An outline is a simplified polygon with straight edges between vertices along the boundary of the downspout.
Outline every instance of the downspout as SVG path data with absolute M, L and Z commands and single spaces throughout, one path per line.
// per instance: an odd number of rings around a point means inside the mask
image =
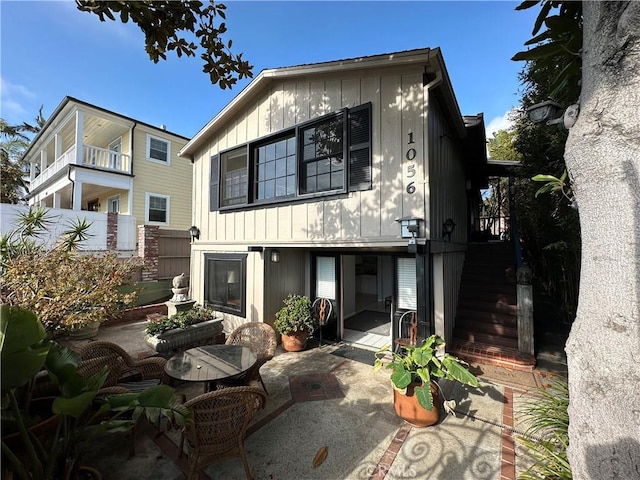
M 130 164 L 131 176 L 134 177 L 134 152 L 135 138 L 134 131 L 138 123 L 139 122 L 135 121 L 131 129 L 130 150 L 130 154 L 131 162 Z M 128 207 L 129 215 L 133 215 L 133 197 L 134 193 L 133 190 L 134 186 L 134 182 L 132 182 L 132 189 L 129 193 L 128 203 Z
M 67 177 L 70 182 L 72 186 L 71 193 L 70 202 L 71 210 L 73 210 L 74 204 L 73 206 L 74 200 L 75 186 L 75 182 L 71 177 L 70 173 L 72 168 L 70 164 L 68 167 Z

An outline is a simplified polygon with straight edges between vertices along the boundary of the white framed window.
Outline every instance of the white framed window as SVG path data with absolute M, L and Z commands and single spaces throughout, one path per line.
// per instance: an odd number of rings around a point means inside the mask
M 145 193 L 145 217 L 146 223 L 150 224 L 169 225 L 169 219 L 170 197 L 165 195 L 150 193 Z
M 118 196 L 109 197 L 107 200 L 107 211 L 113 213 L 120 213 L 120 195 L 116 195 Z
M 148 160 L 170 165 L 171 149 L 171 143 L 167 140 L 147 134 L 146 141 L 146 155 Z
M 397 259 L 397 289 L 398 293 L 397 300 L 397 307 L 400 309 L 413 310 L 417 310 L 417 291 L 416 268 L 416 262 L 415 258 L 409 257 L 402 257 Z
M 336 262 L 335 257 L 316 257 L 316 296 L 327 298 L 332 300 L 336 300 L 336 277 L 335 264 Z

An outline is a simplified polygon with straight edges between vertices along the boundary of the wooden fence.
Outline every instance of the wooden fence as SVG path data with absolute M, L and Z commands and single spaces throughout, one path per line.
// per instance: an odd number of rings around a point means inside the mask
M 183 273 L 188 277 L 190 273 L 190 237 L 188 231 L 178 230 L 172 230 L 158 229 L 158 280 L 170 280 L 174 277 Z

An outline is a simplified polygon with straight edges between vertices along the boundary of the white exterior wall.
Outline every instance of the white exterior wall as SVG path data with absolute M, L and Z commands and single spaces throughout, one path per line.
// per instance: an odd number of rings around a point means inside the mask
M 200 243 L 215 242 L 217 246 L 248 244 L 263 241 L 265 245 L 318 246 L 329 244 L 333 246 L 399 246 L 407 243 L 400 236 L 400 229 L 396 219 L 411 216 L 426 219 L 427 178 L 425 164 L 425 129 L 426 121 L 421 70 L 405 74 L 370 76 L 360 78 L 276 84 L 253 103 L 242 116 L 228 123 L 227 127 L 208 142 L 207 148 L 195 154 L 194 173 L 194 222 L 201 230 Z M 245 142 L 271 134 L 309 119 L 347 107 L 352 107 L 372 101 L 372 190 L 287 204 L 265 205 L 234 212 L 209 212 L 210 157 L 220 152 Z M 408 137 L 413 132 L 415 155 L 413 162 L 406 161 Z M 415 164 L 415 176 L 408 178 L 407 162 Z M 411 180 L 417 189 L 413 195 L 406 193 L 406 187 Z
M 191 294 L 196 301 L 204 303 L 204 254 L 215 252 L 247 252 L 247 245 L 265 246 L 264 253 L 248 253 L 247 266 L 246 319 L 225 314 L 225 332 L 244 321 L 273 321 L 273 314 L 281 305 L 281 300 L 290 292 L 309 293 L 308 273 L 305 269 L 310 255 L 304 251 L 311 247 L 405 247 L 408 241 L 400 237 L 399 217 L 415 217 L 425 219 L 428 226 L 428 199 L 426 101 L 422 80 L 423 67 L 410 66 L 398 73 L 387 70 L 376 74 L 370 71 L 361 77 L 351 73 L 349 78 L 332 78 L 275 83 L 250 103 L 242 114 L 231 120 L 194 155 L 193 223 L 201 230 L 200 238 L 192 247 Z M 260 138 L 345 107 L 353 107 L 372 102 L 372 190 L 272 205 L 248 206 L 245 210 L 209 212 L 211 157 L 230 148 Z M 280 247 L 282 258 L 279 264 L 269 262 L 269 247 Z M 405 189 L 411 181 L 416 191 L 410 195 Z M 409 144 L 410 134 L 414 143 Z

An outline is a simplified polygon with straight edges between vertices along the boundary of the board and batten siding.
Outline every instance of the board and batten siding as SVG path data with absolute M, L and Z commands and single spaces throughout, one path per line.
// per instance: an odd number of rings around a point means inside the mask
M 177 230 L 188 230 L 192 223 L 192 165 L 189 160 L 177 156 L 178 151 L 185 145 L 186 141 L 170 135 L 164 135 L 158 131 L 146 128 L 142 125 L 137 125 L 134 130 L 133 155 L 133 172 L 134 176 L 133 199 L 133 214 L 136 218 L 138 225 L 145 224 L 145 194 L 149 193 L 170 196 L 169 224 L 160 226 L 162 228 Z M 171 145 L 170 165 L 165 165 L 159 162 L 147 160 L 146 150 L 147 134 L 170 141 Z
M 450 240 L 454 242 L 466 243 L 467 239 L 468 218 L 467 209 L 466 177 L 463 162 L 462 151 L 458 146 L 460 141 L 456 136 L 454 129 L 449 126 L 436 99 L 429 103 L 429 136 L 431 140 L 429 144 L 430 200 L 431 240 L 442 240 L 442 223 L 449 218 L 453 219 L 456 225 Z
M 456 145 L 460 141 L 456 138 L 454 129 L 448 124 L 436 98 L 429 102 L 429 137 L 431 141 L 429 145 L 430 193 L 430 217 L 432 224 L 431 234 L 432 248 L 440 251 L 433 254 L 433 283 L 435 331 L 448 342 L 451 340 L 455 323 L 457 304 L 467 239 L 467 208 L 466 179 L 461 149 Z M 442 233 L 442 224 L 449 217 L 457 224 L 449 241 L 444 241 Z
M 332 77 L 275 82 L 252 101 L 243 112 L 222 126 L 194 156 L 194 219 L 201 231 L 200 243 L 215 243 L 275 245 L 286 243 L 291 246 L 353 245 L 394 246 L 406 244 L 406 240 L 400 238 L 400 228 L 395 219 L 406 217 L 426 218 L 427 179 L 426 152 L 426 110 L 421 68 L 408 67 L 400 73 L 385 71 L 376 75 L 369 71 L 366 76 L 351 75 L 347 78 Z M 368 102 L 372 102 L 372 189 L 338 196 L 281 204 L 256 206 L 233 212 L 209 212 L 209 185 L 211 173 L 211 157 L 232 147 L 260 138 L 345 107 L 354 107 Z M 411 195 L 405 191 L 409 181 L 414 181 L 415 193 Z M 410 162 L 406 159 L 409 147 L 416 149 Z M 408 173 L 407 163 L 414 164 L 414 173 Z M 411 132 L 414 145 L 407 144 Z

